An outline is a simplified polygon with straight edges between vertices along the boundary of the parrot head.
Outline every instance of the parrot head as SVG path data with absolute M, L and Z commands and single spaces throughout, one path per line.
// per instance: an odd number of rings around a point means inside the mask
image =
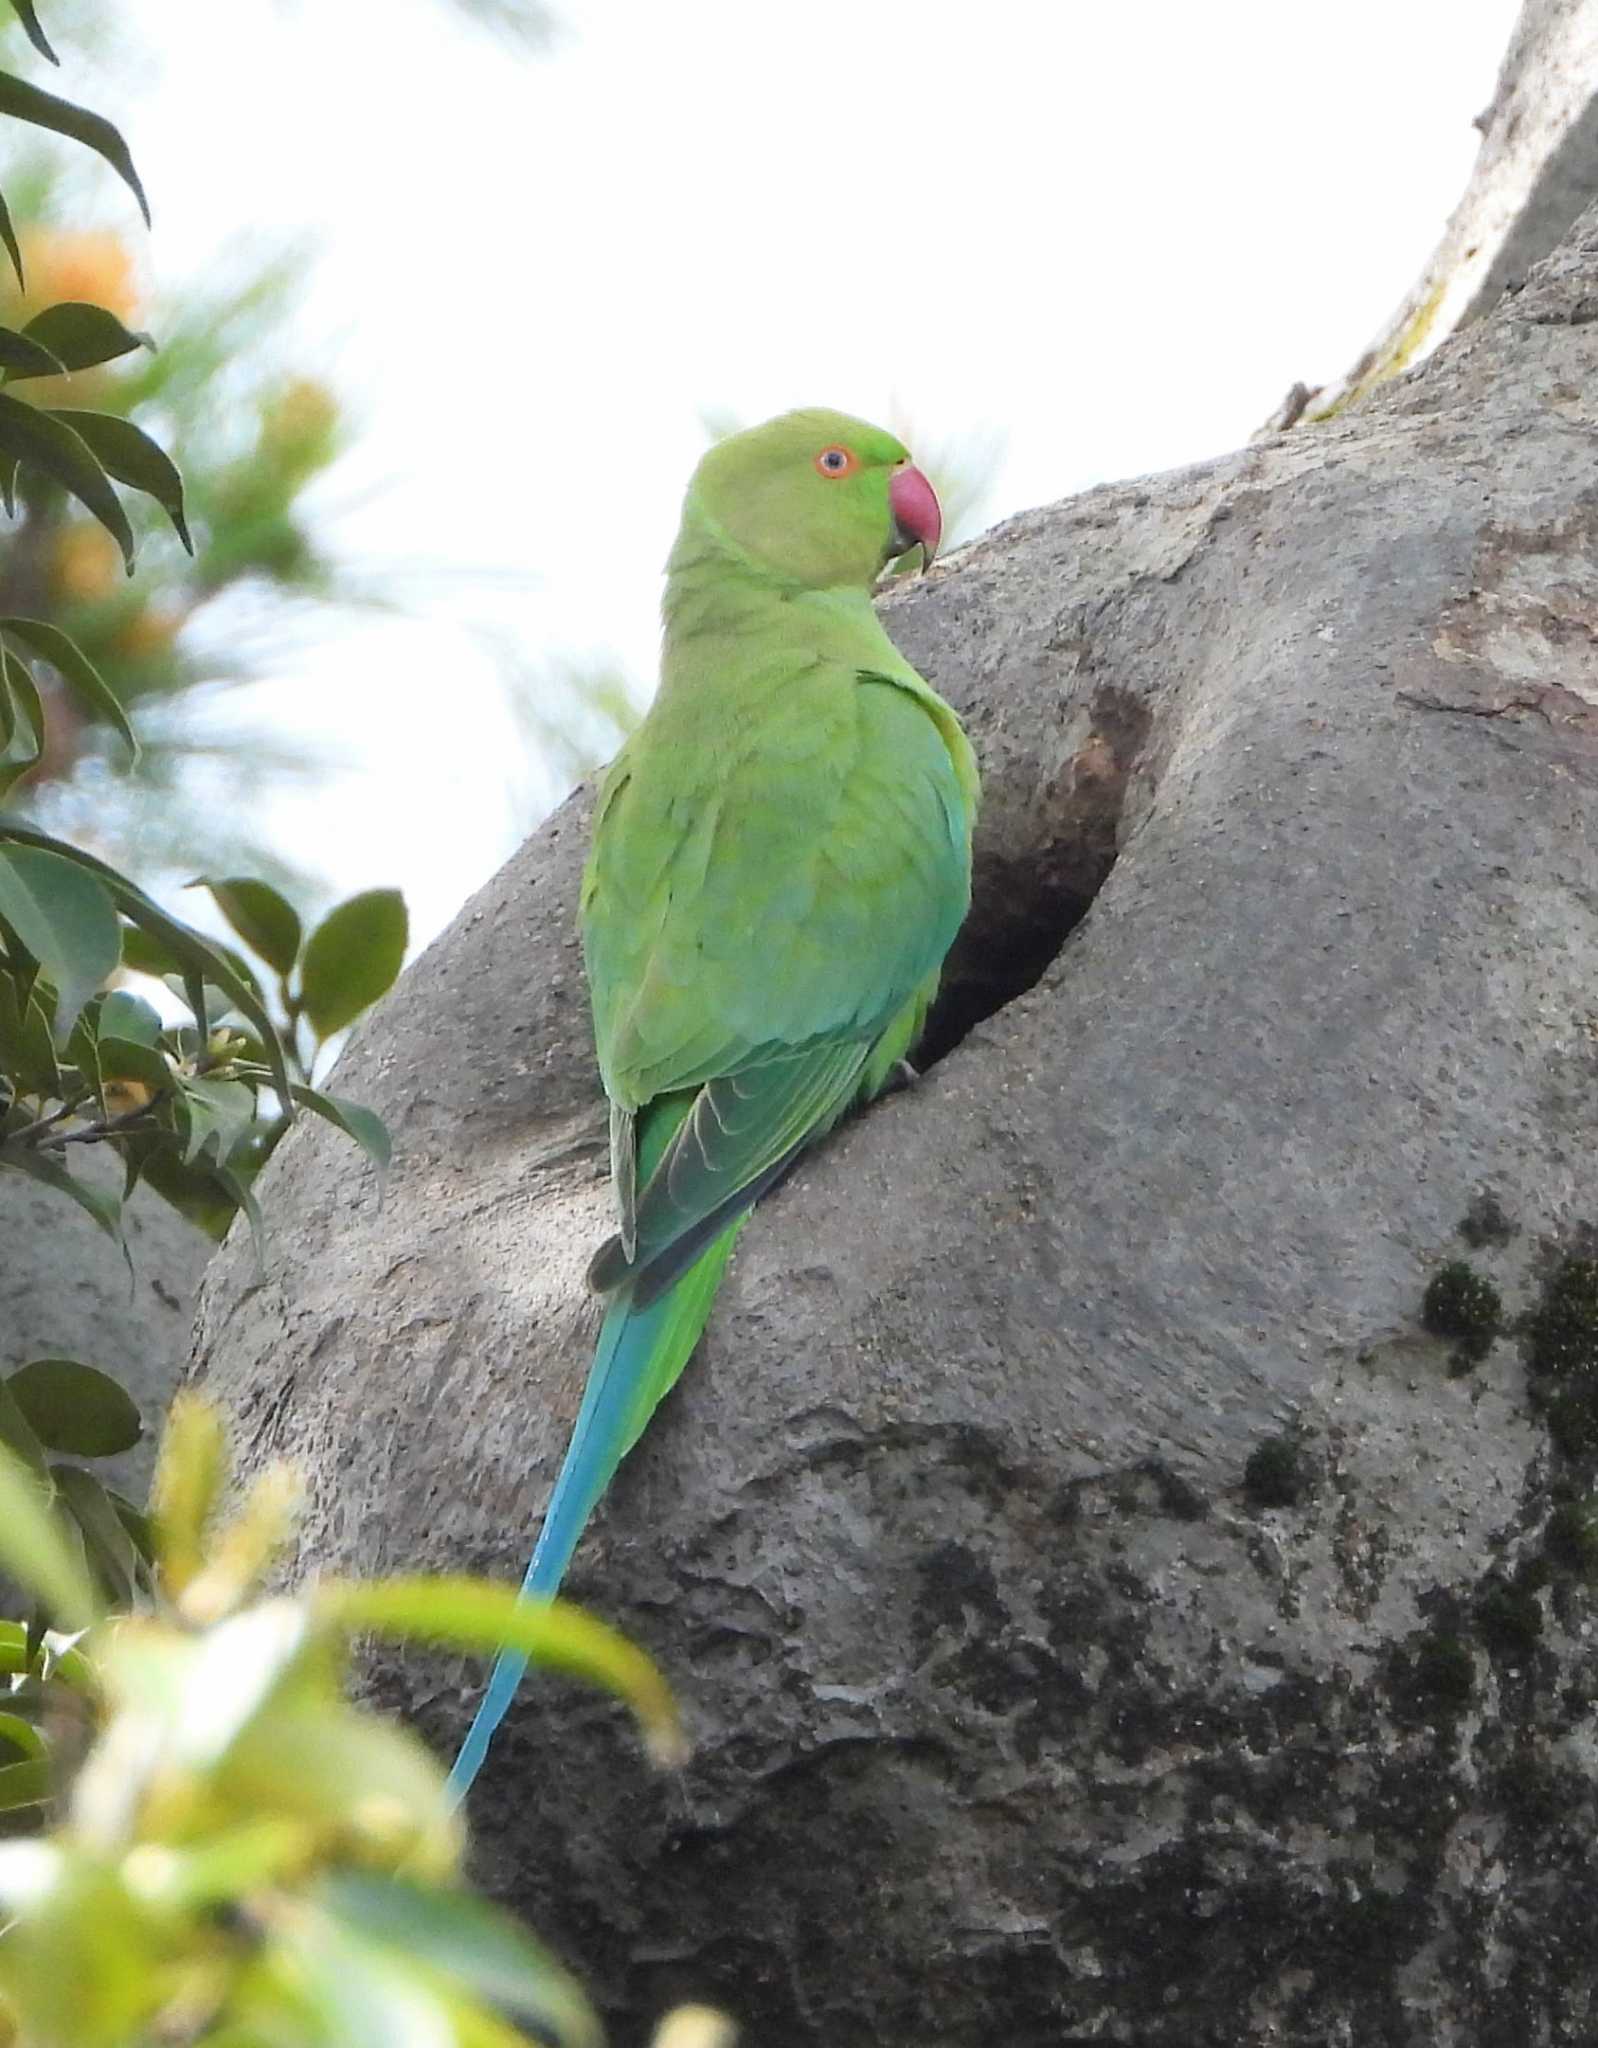
M 897 438 L 858 419 L 824 409 L 797 410 L 723 440 L 702 458 L 689 488 L 690 505 L 761 566 L 809 588 L 871 587 L 888 561 L 919 544 L 926 564 L 933 559 L 941 534 L 941 513 L 934 490 Z

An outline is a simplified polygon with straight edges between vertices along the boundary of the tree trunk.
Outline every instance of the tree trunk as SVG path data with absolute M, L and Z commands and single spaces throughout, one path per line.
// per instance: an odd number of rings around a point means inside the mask
M 1516 298 L 1356 411 L 1212 463 L 1016 518 L 887 605 L 892 635 L 968 720 L 987 778 L 976 896 L 920 1083 L 854 1121 L 792 1177 L 752 1223 L 699 1354 L 601 1509 L 570 1588 L 653 1650 L 680 1687 L 697 1752 L 680 1780 L 651 1778 L 615 1711 L 552 1681 L 529 1683 L 472 1801 L 485 1873 L 594 1978 L 627 2043 L 677 1995 L 724 2002 L 758 2043 L 1516 2043 L 1587 2037 L 1598 1983 L 1591 1491 L 1598 1440 L 1598 1226 L 1598 322 L 1598 217 L 1592 214 Z M 343 1062 L 337 1086 L 392 1120 L 399 1158 L 385 1204 L 336 1133 L 298 1129 L 267 1170 L 271 1278 L 232 1240 L 203 1283 L 198 1369 L 231 1410 L 249 1463 L 285 1453 L 309 1473 L 305 1568 L 522 1567 L 574 1411 L 597 1321 L 581 1269 L 608 1222 L 603 1133 L 572 914 L 588 813 L 581 796 L 554 817 L 407 976 Z M 1511 1324 L 1478 1364 L 1421 1324 L 1427 1282 L 1457 1258 L 1501 1287 Z M 462 1730 L 481 1672 L 385 1658 L 374 1683 L 447 1748 Z
M 1328 388 L 1295 385 L 1267 424 L 1267 431 L 1330 416 L 1394 375 L 1419 364 L 1457 328 L 1487 313 L 1507 291 L 1519 289 L 1532 268 L 1556 247 L 1598 190 L 1598 0 L 1525 0 L 1490 103 L 1476 121 L 1483 137 L 1472 175 L 1431 257 L 1400 304 L 1351 368 Z

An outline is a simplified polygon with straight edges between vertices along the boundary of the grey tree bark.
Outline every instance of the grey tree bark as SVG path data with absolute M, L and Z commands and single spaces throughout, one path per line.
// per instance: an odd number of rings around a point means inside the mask
M 1598 188 L 1598 0 L 1526 0 L 1491 103 L 1478 121 L 1484 138 L 1475 172 L 1437 250 L 1404 303 L 1345 377 L 1326 390 L 1295 386 L 1274 424 L 1345 405 L 1520 286 L 1531 265 L 1553 247 Z M 123 1375 L 154 1422 L 169 1396 L 178 1368 L 166 1304 L 184 1304 L 171 1317 L 185 1321 L 205 1246 L 150 1198 L 135 1210 L 137 1283 L 130 1298 L 123 1261 L 105 1244 L 85 1248 L 60 1207 L 8 1182 L 0 1186 L 0 1363 L 14 1363 L 43 1349 L 75 1350 Z M 147 1450 L 122 1476 L 136 1487 L 148 1460 Z
M 162 1416 L 187 1355 L 196 1284 L 212 1248 L 210 1241 L 146 1188 L 137 1192 L 125 1214 L 130 1261 L 71 1204 L 17 1173 L 0 1173 L 0 1375 L 38 1356 L 78 1357 L 117 1376 L 139 1403 L 147 1436 L 133 1452 L 95 1467 L 110 1482 L 141 1499 L 149 1477 Z M 74 1170 L 122 1179 L 120 1162 L 79 1162 Z
M 749 1230 L 701 1351 L 600 1511 L 569 1588 L 651 1648 L 679 1685 L 697 1750 L 679 1780 L 651 1778 L 614 1710 L 549 1681 L 528 1685 L 472 1804 L 484 1874 L 591 1973 L 626 2043 L 678 1995 L 722 2001 L 761 2043 L 1521 2043 L 1589 2038 L 1598 2021 L 1598 1694 L 1588 1514 L 1598 1449 L 1598 1318 L 1579 1286 L 1598 1230 L 1598 322 L 1598 214 L 1514 298 L 1356 411 L 1209 464 L 1018 517 L 889 603 L 891 632 L 968 720 L 987 779 L 976 896 L 921 1083 L 850 1124 L 767 1204 Z M 602 1127 L 572 915 L 588 802 L 561 810 L 412 970 L 343 1060 L 336 1085 L 391 1119 L 399 1158 L 385 1204 L 336 1136 L 297 1130 L 261 1187 L 276 1239 L 269 1278 L 230 1240 L 202 1285 L 196 1372 L 231 1411 L 248 1462 L 291 1456 L 311 1482 L 301 1568 L 522 1567 L 575 1408 L 597 1319 L 580 1276 L 607 1219 Z M 1504 1291 L 1507 1332 L 1466 1372 L 1420 1319 L 1427 1281 L 1458 1256 Z M 476 1699 L 478 1671 L 383 1658 L 373 1684 L 448 1747 Z

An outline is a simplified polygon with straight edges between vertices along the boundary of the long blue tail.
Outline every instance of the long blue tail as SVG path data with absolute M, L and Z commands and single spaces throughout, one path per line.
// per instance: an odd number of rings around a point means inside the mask
M 740 1215 L 664 1295 L 637 1311 L 627 1291 L 617 1294 L 607 1311 L 577 1419 L 522 1586 L 523 1599 L 547 1599 L 555 1595 L 586 1524 L 616 1469 L 683 1368 L 702 1330 L 731 1247 L 744 1218 Z M 504 1649 L 496 1659 L 485 1692 L 448 1778 L 448 1795 L 453 1803 L 463 1798 L 481 1768 L 493 1736 L 513 1700 L 528 1661 L 524 1655 Z

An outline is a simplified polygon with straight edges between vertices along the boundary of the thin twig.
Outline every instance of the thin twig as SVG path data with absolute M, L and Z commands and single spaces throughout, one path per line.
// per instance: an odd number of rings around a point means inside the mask
M 86 1089 L 66 1100 L 50 1114 L 5 1135 L 6 1146 L 35 1143 L 39 1138 L 75 1112 L 94 1092 L 90 1089 Z
M 35 1150 L 60 1149 L 74 1143 L 95 1143 L 139 1129 L 156 1128 L 152 1113 L 164 1099 L 164 1095 L 157 1093 L 147 1102 L 113 1117 L 89 1124 L 80 1129 L 43 1137 L 35 1141 Z

